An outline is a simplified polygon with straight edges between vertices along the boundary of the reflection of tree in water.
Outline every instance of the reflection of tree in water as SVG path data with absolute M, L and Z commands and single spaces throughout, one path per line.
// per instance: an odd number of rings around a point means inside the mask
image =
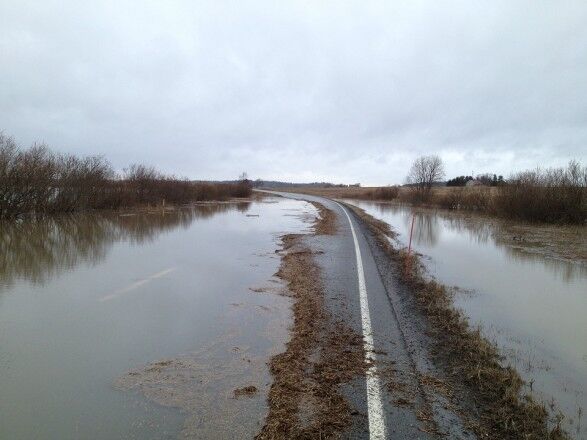
M 466 233 L 469 239 L 479 244 L 487 244 L 493 236 L 494 230 L 494 226 L 491 222 L 483 221 L 473 221 L 469 218 L 465 217 L 452 215 L 444 213 L 437 215 L 441 216 L 445 226 L 450 229 L 462 234 Z
M 572 281 L 577 278 L 587 278 L 587 266 L 578 262 L 569 261 L 552 255 L 547 255 L 540 249 L 535 250 L 531 247 L 521 244 L 514 246 L 509 238 L 512 234 L 507 232 L 504 234 L 505 223 L 501 219 L 483 217 L 469 213 L 465 214 L 458 212 L 435 210 L 417 209 L 413 239 L 415 244 L 433 246 L 438 243 L 441 229 L 445 228 L 462 234 L 466 234 L 470 240 L 480 245 L 492 244 L 505 250 L 509 258 L 522 263 L 529 262 L 542 265 L 566 282 Z M 409 233 L 412 216 L 412 208 L 400 205 L 384 204 L 377 205 L 381 213 L 392 213 L 397 216 L 401 216 L 402 221 Z
M 445 226 L 459 232 L 468 234 L 469 239 L 479 244 L 485 244 L 490 243 L 505 250 L 509 258 L 515 261 L 523 263 L 530 262 L 543 265 L 556 276 L 567 282 L 579 277 L 587 277 L 587 266 L 578 262 L 569 261 L 552 255 L 545 254 L 541 248 L 537 250 L 528 245 L 513 245 L 509 238 L 510 234 L 505 227 L 505 222 L 498 219 L 490 219 L 483 217 L 461 215 L 454 213 L 439 212 L 437 216 L 442 217 Z
M 413 239 L 416 244 L 430 246 L 435 246 L 438 242 L 441 231 L 439 225 L 438 217 L 436 215 L 425 212 L 415 212 L 415 218 Z M 407 223 L 411 222 L 411 216 L 408 216 Z
M 250 201 L 234 204 L 211 204 L 168 211 L 137 212 L 124 214 L 110 213 L 97 213 L 0 222 L 0 288 L 7 288 L 17 279 L 23 279 L 36 283 L 42 283 L 63 271 L 69 270 L 84 262 L 94 264 L 104 259 L 113 243 L 126 240 L 138 245 L 153 240 L 161 233 L 179 228 L 188 228 L 194 220 L 209 218 L 217 214 L 233 210 L 244 212 L 249 209 Z
M 414 211 L 405 207 L 388 204 L 379 204 L 379 210 L 383 213 L 389 212 L 401 215 L 403 223 L 407 232 L 406 241 L 409 237 L 409 232 L 411 227 L 412 217 L 415 214 L 413 237 L 413 243 L 419 245 L 433 246 L 437 244 L 441 233 L 438 218 L 435 212 L 422 211 L 418 210 Z
M 51 277 L 55 271 L 66 270 L 76 265 L 78 261 L 98 261 L 104 257 L 107 245 L 115 240 L 116 232 L 113 227 L 108 227 L 110 221 L 96 216 L 86 216 L 82 219 L 76 216 L 58 218 L 34 219 L 15 222 L 6 221 L 2 222 L 0 234 L 0 278 L 4 284 L 9 284 L 16 278 L 21 278 L 35 282 L 41 282 L 46 278 Z

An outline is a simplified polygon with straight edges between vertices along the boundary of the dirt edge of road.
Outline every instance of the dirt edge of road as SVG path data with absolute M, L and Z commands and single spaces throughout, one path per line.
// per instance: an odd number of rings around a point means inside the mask
M 332 235 L 336 234 L 336 215 L 330 210 L 325 207 L 319 203 L 315 202 L 309 202 L 318 210 L 319 216 L 314 223 L 314 233 L 317 235 Z
M 471 327 L 461 312 L 454 308 L 448 289 L 435 281 L 426 279 L 418 256 L 408 256 L 405 250 L 395 248 L 389 241 L 395 234 L 387 224 L 371 216 L 358 207 L 345 204 L 367 227 L 374 236 L 378 246 L 398 265 L 401 281 L 414 295 L 420 311 L 428 321 L 435 350 L 434 360 L 447 374 L 453 388 L 466 390 L 473 400 L 473 408 L 468 405 L 462 405 L 463 414 L 471 428 L 479 438 L 528 439 L 569 439 L 568 434 L 561 429 L 559 417 L 554 422 L 554 428 L 549 428 L 549 416 L 546 408 L 522 392 L 523 381 L 515 368 L 501 366 L 501 358 L 497 347 L 481 335 L 480 331 Z
M 324 290 L 319 267 L 314 260 L 313 252 L 303 241 L 308 234 L 287 234 L 282 237 L 281 264 L 277 274 L 287 285 L 289 293 L 293 299 L 293 324 L 290 331 L 291 336 L 285 351 L 271 358 L 269 365 L 273 380 L 268 397 L 269 411 L 263 427 L 257 435 L 256 439 L 326 438 L 337 437 L 351 426 L 353 409 L 341 393 L 340 386 L 365 373 L 367 369 L 362 337 L 347 325 L 334 320 L 324 309 Z M 313 235 L 332 235 L 336 233 L 336 215 L 319 203 L 312 203 L 320 215 L 314 222 Z

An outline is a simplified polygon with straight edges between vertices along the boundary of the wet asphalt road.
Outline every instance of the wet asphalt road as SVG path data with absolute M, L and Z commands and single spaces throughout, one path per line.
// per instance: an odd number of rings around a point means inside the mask
M 347 387 L 344 392 L 356 411 L 352 428 L 347 434 L 347 438 L 370 439 L 386 438 L 395 439 L 424 439 L 439 438 L 438 434 L 434 434 L 428 419 L 432 419 L 440 432 L 444 433 L 444 438 L 476 438 L 463 427 L 463 422 L 444 396 L 431 387 L 424 385 L 422 379 L 430 376 L 442 378 L 442 372 L 437 369 L 430 360 L 431 344 L 427 335 L 426 322 L 417 312 L 411 296 L 398 281 L 394 264 L 380 249 L 362 221 L 349 209 L 332 200 L 321 197 L 282 192 L 276 192 L 282 197 L 318 202 L 337 214 L 337 234 L 333 236 L 306 236 L 307 246 L 318 252 L 315 259 L 321 268 L 326 290 L 326 306 L 333 316 L 349 324 L 367 340 L 366 352 L 374 362 L 374 369 Z M 361 282 L 361 264 L 365 279 Z

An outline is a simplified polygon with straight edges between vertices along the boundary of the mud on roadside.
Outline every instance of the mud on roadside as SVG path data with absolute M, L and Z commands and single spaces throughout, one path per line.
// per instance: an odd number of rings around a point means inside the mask
M 269 412 L 263 427 L 256 439 L 327 438 L 339 437 L 351 424 L 351 407 L 340 391 L 340 386 L 365 373 L 367 369 L 362 337 L 347 325 L 334 321 L 324 309 L 324 291 L 320 273 L 312 252 L 304 243 L 304 234 L 282 236 L 281 265 L 277 275 L 284 281 L 293 300 L 293 325 L 291 329 L 291 337 L 284 352 L 273 357 L 270 362 L 270 369 L 273 379 L 268 398 Z M 334 213 L 317 203 L 313 203 L 321 216 L 314 222 L 314 235 L 335 234 L 336 226 Z

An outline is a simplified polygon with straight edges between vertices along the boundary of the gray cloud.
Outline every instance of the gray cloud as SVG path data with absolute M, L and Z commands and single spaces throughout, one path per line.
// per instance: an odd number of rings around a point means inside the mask
M 136 161 L 154 164 L 167 171 L 195 178 L 235 178 L 243 169 L 256 178 L 304 181 L 324 180 L 381 184 L 401 182 L 413 158 L 420 153 L 438 153 L 445 159 L 448 174 L 491 172 L 505 174 L 521 168 L 565 164 L 571 157 L 587 162 L 587 9 L 585 1 L 553 2 L 542 1 L 450 2 L 416 1 L 394 2 L 228 2 L 206 1 L 131 2 L 83 2 L 48 0 L 41 2 L 8 0 L 0 3 L 0 127 L 23 143 L 42 140 L 58 149 L 86 154 L 103 153 L 119 168 Z

